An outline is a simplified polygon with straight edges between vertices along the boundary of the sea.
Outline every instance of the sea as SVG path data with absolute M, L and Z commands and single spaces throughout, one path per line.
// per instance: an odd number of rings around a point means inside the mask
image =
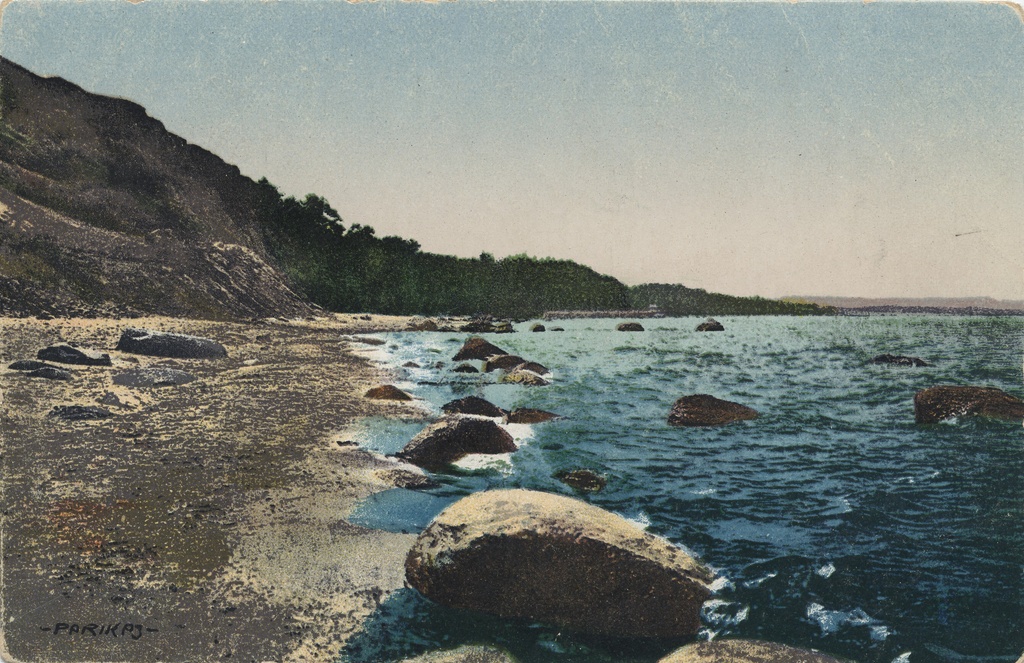
M 971 417 L 923 426 L 914 422 L 913 398 L 916 391 L 935 385 L 995 386 L 1017 396 L 1024 394 L 1024 318 L 935 316 L 721 317 L 725 332 L 695 332 L 700 318 L 645 319 L 643 332 L 618 332 L 613 318 L 542 321 L 565 331 L 529 332 L 537 320 L 516 324 L 517 334 L 482 335 L 503 349 L 547 366 L 551 372 L 549 386 L 500 385 L 497 373 L 455 374 L 453 359 L 468 333 L 390 333 L 374 335 L 386 344 L 365 351 L 392 371 L 394 381 L 434 414 L 449 400 L 475 394 L 507 409 L 530 406 L 558 413 L 563 419 L 532 425 L 508 425 L 520 449 L 501 456 L 469 456 L 446 472 L 431 475 L 438 485 L 426 490 L 389 489 L 362 502 L 349 519 L 360 524 L 396 532 L 419 532 L 445 507 L 469 493 L 498 488 L 524 488 L 572 496 L 618 514 L 695 555 L 715 572 L 714 595 L 703 605 L 700 640 L 735 637 L 770 640 L 864 663 L 1014 663 L 1024 651 L 1024 428 L 1018 423 Z M 586 636 L 526 620 L 512 620 L 442 607 L 406 587 L 388 597 L 341 653 L 342 663 L 378 663 L 463 644 L 490 644 L 506 649 L 523 663 L 654 662 L 685 642 Z M 666 422 L 675 399 L 700 392 L 756 408 L 759 419 L 711 428 L 676 428 Z M 421 420 L 367 419 L 353 433 L 361 446 L 394 455 L 425 425 Z M 560 470 L 589 469 L 607 478 L 605 489 L 581 494 L 554 477 Z M 922 357 L 933 367 L 873 365 L 870 358 L 884 353 Z

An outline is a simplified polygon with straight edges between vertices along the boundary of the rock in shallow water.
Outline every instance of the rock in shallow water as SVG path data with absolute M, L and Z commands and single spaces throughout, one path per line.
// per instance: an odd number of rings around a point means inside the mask
M 635 322 L 624 322 L 617 325 L 616 330 L 623 332 L 640 332 L 645 331 L 643 326 L 639 323 Z
M 533 424 L 562 418 L 559 415 L 539 409 L 529 408 L 517 408 L 507 414 L 507 422 L 519 424 Z
M 578 491 L 585 492 L 597 492 L 603 489 L 607 485 L 607 480 L 602 476 L 590 470 L 584 469 L 578 469 L 569 471 L 561 471 L 555 474 L 554 477 Z
M 708 318 L 696 327 L 696 331 L 701 332 L 705 332 L 724 331 L 724 326 L 719 322 L 713 318 Z
M 369 389 L 363 397 L 372 399 L 383 400 L 388 400 L 409 401 L 413 400 L 412 396 L 392 385 L 383 385 Z
M 210 339 L 189 335 L 161 332 L 128 327 L 123 333 L 116 347 L 120 351 L 144 355 L 188 359 L 212 359 L 228 357 L 224 346 Z
M 521 384 L 529 386 L 545 386 L 551 383 L 538 373 L 519 367 L 517 367 L 501 376 L 500 382 L 504 383 Z
M 660 663 L 841 663 L 838 659 L 813 651 L 804 650 L 765 641 L 736 639 L 694 643 L 677 650 L 657 662 Z
M 697 427 L 722 425 L 737 421 L 755 419 L 759 416 L 756 410 L 733 402 L 722 400 L 706 394 L 696 394 L 679 398 L 673 406 L 668 418 L 668 424 L 675 426 L 692 426 Z
M 454 361 L 477 360 L 486 360 L 492 356 L 509 354 L 500 348 L 479 337 L 470 337 L 453 358 Z
M 482 398 L 474 396 L 469 396 L 456 400 L 454 400 L 442 406 L 442 411 L 451 414 L 461 414 L 476 415 L 488 417 L 503 417 L 507 414 L 503 409 Z
M 932 364 L 920 358 L 907 356 L 886 354 L 882 354 L 872 358 L 870 363 L 877 364 L 886 364 L 900 366 L 927 367 L 932 366 Z
M 459 415 L 451 415 L 429 426 L 414 437 L 396 456 L 413 464 L 432 471 L 437 471 L 469 454 L 497 454 L 513 452 L 517 447 L 511 435 L 491 420 Z
M 947 419 L 964 416 L 979 416 L 1024 422 L 1024 401 L 995 388 L 964 386 L 936 386 L 917 392 L 914 398 L 915 419 L 917 423 L 935 423 Z
M 453 607 L 476 610 L 505 617 L 535 620 L 586 633 L 630 637 L 692 637 L 700 627 L 699 610 L 710 594 L 711 572 L 676 546 L 641 529 L 621 517 L 575 499 L 527 490 L 498 490 L 472 494 L 441 511 L 420 536 L 406 559 L 406 578 L 410 585 L 432 600 Z

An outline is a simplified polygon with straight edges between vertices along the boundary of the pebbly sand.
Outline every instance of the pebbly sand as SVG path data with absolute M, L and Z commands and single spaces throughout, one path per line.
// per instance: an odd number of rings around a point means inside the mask
M 344 643 L 384 598 L 404 584 L 404 558 L 416 537 L 361 528 L 344 519 L 358 499 L 415 478 L 416 469 L 357 449 L 345 432 L 360 417 L 377 415 L 421 420 L 427 414 L 415 404 L 373 401 L 361 397 L 367 388 L 388 379 L 356 351 L 359 344 L 341 339 L 343 334 L 407 328 L 408 318 L 335 315 L 310 321 L 273 320 L 242 324 L 160 318 L 77 320 L 0 319 L 2 494 L 2 660 L 7 661 L 333 661 Z M 128 325 L 211 337 L 227 346 L 229 358 L 213 361 L 160 359 L 112 351 L 122 330 Z M 31 378 L 5 368 L 16 359 L 34 359 L 38 349 L 62 340 L 111 354 L 114 367 L 69 366 L 76 378 L 70 382 Z M 144 389 L 112 385 L 113 374 L 137 366 L 166 366 L 190 372 L 199 379 L 186 385 Z M 123 405 L 107 406 L 113 417 L 70 423 L 46 415 L 57 405 L 97 405 L 107 391 L 116 394 Z

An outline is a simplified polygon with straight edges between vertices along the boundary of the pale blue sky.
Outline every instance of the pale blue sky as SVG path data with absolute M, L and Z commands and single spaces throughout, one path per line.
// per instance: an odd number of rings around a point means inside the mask
M 627 282 L 675 282 L 735 294 L 904 296 L 983 295 L 1024 300 L 1024 25 L 1011 9 L 997 4 L 847 4 L 505 3 L 171 2 L 17 0 L 4 11 L 0 53 L 38 73 L 62 76 L 92 91 L 134 99 L 174 132 L 217 153 L 255 178 L 266 176 L 289 194 L 324 194 L 349 222 L 416 239 L 428 250 L 462 255 L 526 253 L 579 260 Z

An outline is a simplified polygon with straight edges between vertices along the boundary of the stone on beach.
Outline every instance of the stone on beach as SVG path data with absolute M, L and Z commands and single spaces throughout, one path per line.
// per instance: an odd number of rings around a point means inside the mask
M 450 415 L 427 427 L 413 438 L 396 456 L 403 460 L 432 471 L 437 471 L 469 454 L 499 454 L 513 452 L 518 448 L 510 434 L 491 420 L 468 416 Z
M 719 322 L 713 318 L 710 317 L 696 327 L 696 331 L 701 332 L 705 332 L 724 331 L 724 326 Z
M 476 360 L 485 360 L 494 355 L 502 355 L 509 354 L 500 348 L 479 337 L 470 337 L 465 343 L 455 356 L 451 359 L 455 361 Z
M 674 404 L 668 418 L 668 424 L 675 426 L 715 426 L 722 425 L 737 421 L 755 419 L 759 416 L 756 410 L 730 401 L 722 400 L 706 394 L 696 394 L 679 398 Z
M 7 367 L 11 370 L 20 371 L 32 371 L 44 368 L 57 368 L 43 362 L 32 360 L 20 360 L 12 363 Z
M 186 384 L 196 380 L 195 376 L 183 371 L 162 367 L 149 367 L 129 370 L 114 376 L 113 381 L 116 385 L 140 388 L 153 387 L 174 386 Z
M 914 399 L 915 421 L 920 424 L 936 423 L 943 420 L 963 416 L 978 416 L 1016 421 L 1020 422 L 1024 421 L 1024 401 L 995 388 L 967 386 L 936 386 L 916 392 Z
M 68 381 L 73 379 L 72 373 L 66 370 L 50 366 L 45 366 L 42 368 L 36 369 L 25 373 L 26 377 Z
M 56 406 L 46 415 L 68 421 L 76 421 L 109 418 L 113 415 L 104 408 L 89 406 L 69 405 L 71 406 Z
M 36 359 L 74 365 L 99 366 L 111 366 L 112 362 L 108 354 L 79 348 L 66 344 L 58 344 L 38 351 Z
M 190 335 L 162 332 L 128 327 L 123 333 L 116 347 L 119 351 L 145 355 L 186 359 L 215 359 L 227 357 L 227 352 L 224 346 L 210 339 Z
M 886 364 L 900 366 L 927 367 L 932 365 L 932 364 L 920 358 L 916 357 L 887 354 L 883 354 L 873 357 L 869 363 L 878 364 Z
M 625 322 L 618 324 L 615 330 L 623 332 L 640 332 L 645 331 L 643 326 L 639 323 L 635 322 Z
M 366 398 L 381 400 L 386 400 L 409 401 L 413 400 L 412 396 L 392 385 L 383 385 L 369 389 L 364 396 Z
M 438 331 L 439 328 L 436 322 L 430 319 L 425 319 L 423 320 L 414 320 L 409 323 L 409 331 Z
M 660 659 L 657 663 L 841 663 L 838 659 L 813 651 L 795 648 L 767 641 L 732 639 L 713 640 L 715 641 L 692 643 L 681 648 Z
M 406 560 L 406 580 L 429 599 L 451 607 L 476 610 L 504 617 L 535 620 L 586 633 L 627 637 L 678 637 L 695 635 L 700 627 L 700 607 L 710 594 L 711 572 L 679 548 L 643 530 L 619 516 L 576 499 L 526 490 L 498 490 L 471 494 L 442 511 L 420 535 Z
M 507 418 L 507 423 L 524 424 L 531 424 L 540 423 L 561 418 L 560 415 L 550 412 L 538 409 L 530 408 L 517 408 L 508 413 Z
M 476 415 L 488 417 L 505 417 L 506 411 L 482 398 L 474 396 L 469 396 L 460 399 L 451 401 L 442 406 L 442 411 L 451 414 L 457 414 Z

